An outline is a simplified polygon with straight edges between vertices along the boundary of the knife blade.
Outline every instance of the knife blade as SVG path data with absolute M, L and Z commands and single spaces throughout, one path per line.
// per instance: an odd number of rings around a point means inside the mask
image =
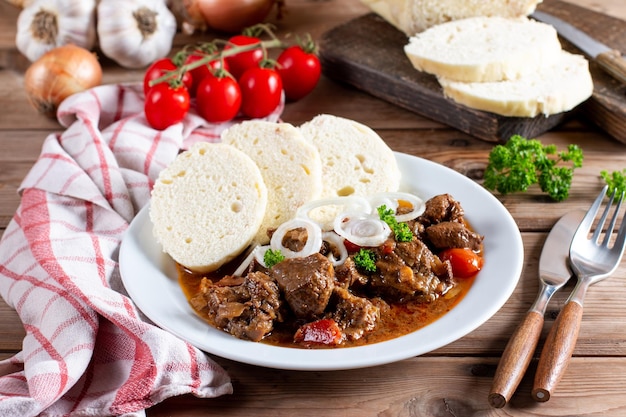
M 543 12 L 537 10 L 530 15 L 533 19 L 552 25 L 562 37 L 570 41 L 586 55 L 600 66 L 609 74 L 626 85 L 626 60 L 622 55 L 620 51 L 613 49 L 593 38 L 586 33 L 572 25 L 550 14 Z
M 511 337 L 503 353 L 497 368 L 488 398 L 490 405 L 495 408 L 502 408 L 510 399 L 520 382 L 531 360 L 539 340 L 544 321 L 544 316 L 546 308 L 550 299 L 555 292 L 567 283 L 572 274 L 568 263 L 570 243 L 577 228 L 585 213 L 582 209 L 568 213 L 561 217 L 554 225 L 544 243 L 540 257 L 539 266 L 539 277 L 541 286 L 534 303 L 527 312 L 525 317 Z

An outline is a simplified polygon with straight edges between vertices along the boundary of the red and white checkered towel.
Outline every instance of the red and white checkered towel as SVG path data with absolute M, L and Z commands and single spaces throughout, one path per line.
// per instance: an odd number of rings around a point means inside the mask
M 125 293 L 119 274 L 117 259 L 121 237 L 136 213 L 146 204 L 158 173 L 173 160 L 179 151 L 196 141 L 218 141 L 220 132 L 229 125 L 208 125 L 192 111 L 182 123 L 160 132 L 149 128 L 143 115 L 142 85 L 104 85 L 70 97 L 59 107 L 58 118 L 66 131 L 46 137 L 40 157 L 21 185 L 21 204 L 0 241 L 0 295 L 17 311 L 26 331 L 22 352 L 0 363 L 0 416 L 72 416 L 145 415 L 145 409 L 171 396 L 190 393 L 200 397 L 214 397 L 233 392 L 229 376 L 204 353 L 146 321 Z M 282 105 L 267 120 L 277 120 L 283 109 Z

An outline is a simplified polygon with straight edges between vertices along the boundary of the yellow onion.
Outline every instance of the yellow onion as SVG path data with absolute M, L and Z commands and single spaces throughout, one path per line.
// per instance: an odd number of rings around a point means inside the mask
M 233 33 L 238 32 L 247 27 L 262 22 L 268 15 L 275 3 L 280 2 L 277 0 L 183 0 L 186 20 L 196 28 L 201 29 L 211 28 L 220 31 Z
M 44 54 L 27 69 L 24 80 L 26 93 L 32 106 L 40 112 L 49 116 L 54 116 L 58 107 L 63 100 L 73 94 L 83 91 L 101 84 L 102 78 L 102 70 L 96 55 L 84 48 L 69 44 L 52 49 Z

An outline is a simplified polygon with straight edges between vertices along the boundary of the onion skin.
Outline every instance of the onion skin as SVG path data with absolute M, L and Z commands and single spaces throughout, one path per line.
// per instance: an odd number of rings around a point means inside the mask
M 236 33 L 247 27 L 262 22 L 267 17 L 277 0 L 184 0 L 183 3 L 192 24 L 197 25 L 201 21 L 209 28 L 230 33 Z
M 96 55 L 84 48 L 69 44 L 52 49 L 44 54 L 27 69 L 24 79 L 25 90 L 30 103 L 37 111 L 50 117 L 54 117 L 57 109 L 61 102 L 71 95 L 99 85 L 102 81 L 102 69 Z

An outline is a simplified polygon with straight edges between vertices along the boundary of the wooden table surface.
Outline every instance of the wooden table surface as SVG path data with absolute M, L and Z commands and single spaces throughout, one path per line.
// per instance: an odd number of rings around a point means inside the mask
M 582 325 L 572 361 L 551 400 L 546 403 L 534 403 L 530 395 L 536 357 L 510 404 L 501 410 L 489 407 L 487 396 L 499 358 L 509 337 L 533 301 L 538 290 L 538 259 L 547 232 L 561 215 L 574 209 L 586 209 L 601 187 L 599 171 L 626 169 L 626 147 L 581 118 L 575 118 L 538 138 L 563 148 L 572 142 L 580 145 L 585 153 L 584 166 L 576 171 L 569 200 L 559 203 L 549 202 L 534 189 L 526 193 L 498 197 L 517 222 L 524 242 L 525 260 L 521 278 L 512 296 L 492 318 L 467 336 L 425 355 L 386 365 L 351 371 L 307 372 L 273 370 L 215 358 L 232 375 L 234 395 L 202 400 L 191 396 L 175 397 L 146 411 L 149 416 L 372 416 L 625 416 L 626 410 L 626 262 L 622 263 L 613 277 L 592 287 L 587 295 Z M 323 112 L 355 119 L 375 129 L 394 150 L 426 158 L 451 168 L 480 183 L 489 152 L 493 145 L 396 107 L 345 85 L 323 78 L 319 86 L 308 98 L 285 107 L 284 120 L 297 125 Z M 18 10 L 6 3 L 0 3 L 0 233 L 5 229 L 19 203 L 16 189 L 38 156 L 46 134 L 62 129 L 56 121 L 37 114 L 27 103 L 23 88 L 23 72 L 26 62 L 15 50 L 13 37 Z M 369 11 L 357 0 L 287 0 L 287 15 L 279 24 L 280 32 L 310 33 L 316 38 L 332 27 Z M 0 360 L 20 351 L 24 330 L 15 312 L 0 299 Z M 622 0 L 569 0 L 579 5 L 626 20 L 626 3 Z M 106 63 L 104 83 L 141 80 L 142 71 L 130 71 Z M 572 287 L 569 283 L 565 290 L 557 293 L 548 307 L 540 346 Z M 176 39 L 179 45 L 188 42 L 182 35 Z

